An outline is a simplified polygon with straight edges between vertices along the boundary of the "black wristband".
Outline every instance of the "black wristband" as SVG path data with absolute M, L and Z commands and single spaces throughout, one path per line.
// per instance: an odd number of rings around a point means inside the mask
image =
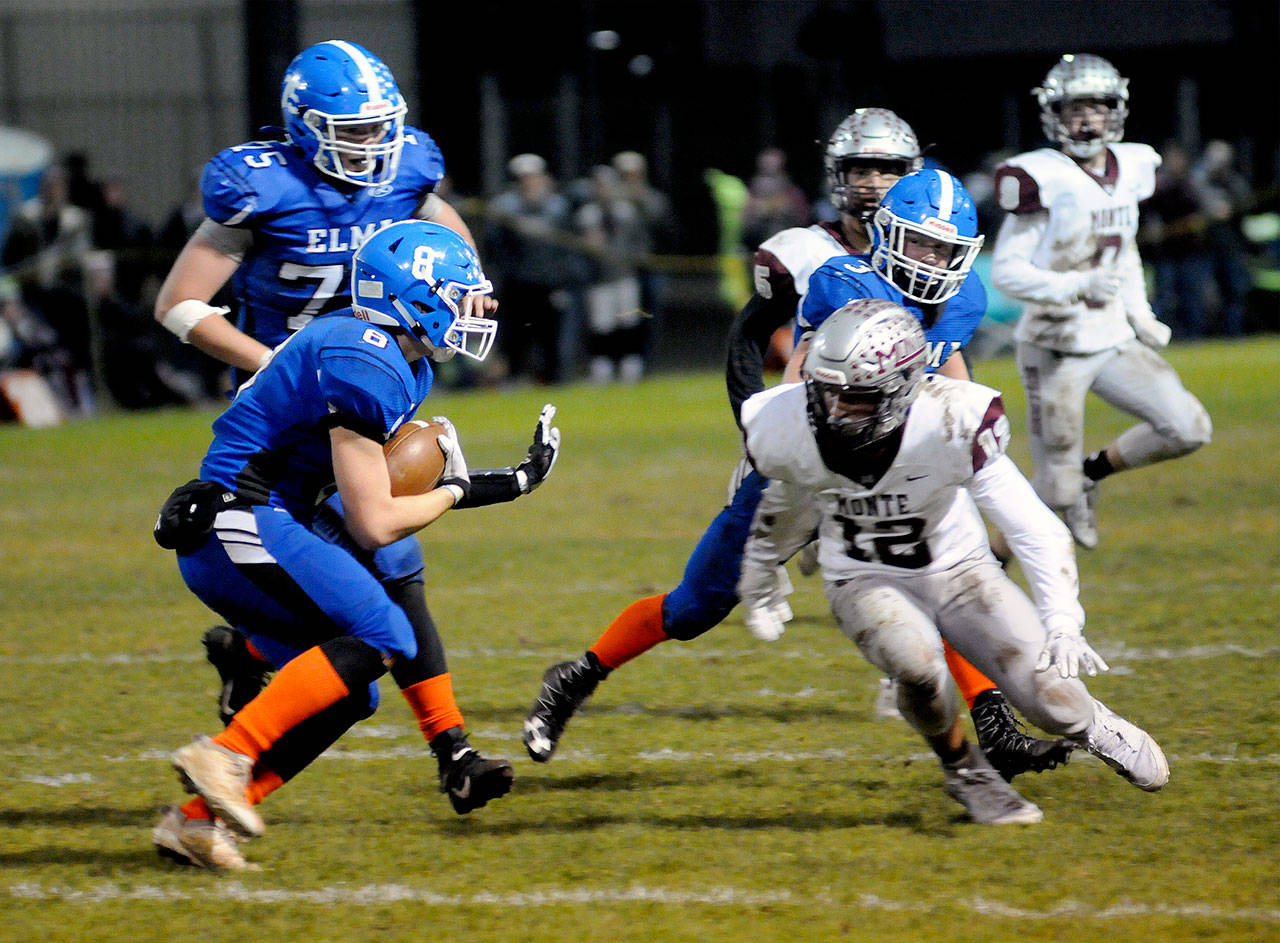
M 494 504 L 509 502 L 520 496 L 521 492 L 515 471 L 510 467 L 498 469 L 479 469 L 470 471 L 470 489 L 459 502 L 454 505 L 455 509 L 482 507 Z

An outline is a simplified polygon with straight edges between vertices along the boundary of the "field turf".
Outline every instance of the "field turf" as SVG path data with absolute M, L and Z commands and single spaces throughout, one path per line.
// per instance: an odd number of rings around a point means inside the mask
M 700 941 L 1259 941 L 1280 939 L 1280 472 L 1280 340 L 1176 346 L 1169 357 L 1215 418 L 1215 441 L 1195 455 L 1107 480 L 1101 493 L 1101 547 L 1079 559 L 1088 636 L 1114 669 L 1088 684 L 1109 705 L 1151 731 L 1168 753 L 1173 779 L 1160 795 L 1142 794 L 1088 756 L 1015 784 L 1046 813 L 1040 826 L 990 828 L 967 824 L 919 739 L 901 722 L 874 717 L 875 674 L 831 623 L 817 581 L 796 576 L 795 621 L 777 644 L 753 641 L 736 614 L 700 641 L 667 644 L 616 672 L 568 729 L 559 754 L 545 767 L 527 760 L 519 729 L 546 665 L 580 653 L 627 602 L 674 586 L 692 546 L 720 505 L 739 447 L 720 378 L 710 373 L 659 377 L 634 387 L 439 394 L 423 409 L 455 420 L 472 467 L 518 461 L 544 400 L 558 404 L 565 451 L 551 481 L 515 505 L 451 514 L 423 533 L 431 605 L 446 639 L 456 690 L 477 747 L 513 758 L 517 777 L 512 795 L 460 819 L 436 789 L 433 761 L 394 685 L 383 680 L 383 708 L 262 807 L 269 831 L 244 849 L 263 871 L 229 877 L 179 867 L 156 858 L 148 833 L 161 807 L 182 797 L 167 755 L 196 732 L 215 732 L 215 680 L 198 640 L 214 619 L 183 587 L 172 558 L 148 533 L 169 489 L 195 475 L 213 412 L 116 414 L 51 430 L 0 429 L 0 941 Z M 1021 388 L 1007 359 L 978 364 L 978 378 L 1004 390 L 1014 429 L 1013 457 L 1027 468 Z M 1088 420 L 1091 449 L 1125 426 L 1126 418 L 1095 401 Z

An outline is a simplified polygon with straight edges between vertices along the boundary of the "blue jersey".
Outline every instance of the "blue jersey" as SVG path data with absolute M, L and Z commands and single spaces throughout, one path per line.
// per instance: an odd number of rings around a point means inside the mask
M 373 188 L 342 186 L 321 173 L 286 142 L 252 142 L 225 149 L 206 163 L 201 183 L 204 209 L 209 218 L 226 226 L 252 231 L 253 241 L 234 277 L 233 289 L 240 306 L 238 326 L 246 333 L 273 348 L 317 315 L 350 306 L 350 264 L 353 253 L 373 232 L 387 223 L 411 218 L 445 173 L 440 148 L 424 131 L 407 127 L 398 173 L 393 182 Z
M 353 317 L 349 310 L 325 315 L 294 335 L 276 351 L 272 360 L 238 391 L 230 406 L 213 424 L 214 439 L 202 465 L 200 478 L 220 484 L 248 503 L 283 508 L 302 521 L 311 519 L 318 494 L 334 480 L 329 429 L 339 425 L 351 428 L 381 442 L 405 420 L 412 417 L 431 389 L 433 374 L 427 358 L 409 365 L 396 341 L 386 331 Z
M 962 284 L 958 293 L 940 306 L 923 306 L 906 298 L 900 290 L 879 275 L 871 266 L 867 255 L 845 255 L 830 259 L 810 277 L 808 291 L 801 304 L 796 321 L 796 339 L 815 330 L 828 317 L 846 303 L 863 298 L 883 299 L 901 305 L 919 319 L 925 328 L 927 355 L 927 370 L 933 371 L 969 342 L 986 311 L 986 291 L 977 275 L 971 272 Z M 936 321 L 929 325 L 924 307 L 939 308 Z

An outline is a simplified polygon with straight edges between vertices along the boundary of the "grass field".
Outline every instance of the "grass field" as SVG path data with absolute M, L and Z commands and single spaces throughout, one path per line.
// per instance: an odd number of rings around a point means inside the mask
M 1215 418 L 1215 441 L 1196 455 L 1108 480 L 1101 495 L 1101 548 L 1079 560 L 1090 639 L 1114 668 L 1090 689 L 1157 736 L 1171 760 L 1172 783 L 1158 796 L 1138 792 L 1089 756 L 1016 784 L 1046 812 L 1041 826 L 986 828 L 969 824 L 942 791 L 940 771 L 904 723 L 874 717 L 875 673 L 830 622 L 817 581 L 797 578 L 796 620 L 777 644 L 753 641 L 736 615 L 694 644 L 669 643 L 615 673 L 570 727 L 554 762 L 531 764 L 518 741 L 521 721 L 547 664 L 580 653 L 625 603 L 673 586 L 694 543 L 721 503 L 738 444 L 719 377 L 707 374 L 655 378 L 638 387 L 440 395 L 428 404 L 456 421 L 473 468 L 518 459 L 545 396 L 559 405 L 565 452 L 547 486 L 510 506 L 449 515 L 422 534 L 433 610 L 445 635 L 457 692 L 478 747 L 512 757 L 518 775 L 512 795 L 460 820 L 435 788 L 433 762 L 394 686 L 384 680 L 383 708 L 263 807 L 270 829 L 245 849 L 265 870 L 231 877 L 178 868 L 155 857 L 148 834 L 160 807 L 181 797 L 166 756 L 195 732 L 214 732 L 215 679 L 197 640 L 214 618 L 183 588 L 172 559 L 148 534 L 160 501 L 196 471 L 213 413 L 121 414 L 49 431 L 0 430 L 0 940 L 772 941 L 776 940 L 1153 941 L 1280 940 L 1280 643 L 1276 635 L 1280 568 L 1280 340 L 1175 347 L 1169 357 Z M 1010 362 L 979 364 L 979 378 L 1006 391 L 1018 463 L 1027 468 L 1021 393 Z M 1094 403 L 1088 446 L 1096 448 L 1125 424 L 1121 415 Z

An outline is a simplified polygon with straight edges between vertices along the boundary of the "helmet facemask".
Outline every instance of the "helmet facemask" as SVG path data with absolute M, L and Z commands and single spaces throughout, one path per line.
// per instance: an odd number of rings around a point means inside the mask
M 876 234 L 872 262 L 906 297 L 921 303 L 936 304 L 948 300 L 960 290 L 984 242 L 984 236 L 961 237 L 953 224 L 931 217 L 918 222 L 896 216 L 891 210 L 882 207 L 874 214 L 873 225 Z M 921 254 L 917 246 L 937 242 L 949 247 L 943 254 L 949 255 L 942 265 L 927 262 L 914 256 Z
M 302 115 L 302 122 L 316 138 L 317 148 L 313 163 L 322 173 L 358 186 L 372 187 L 390 182 L 396 177 L 404 140 L 403 130 L 406 108 L 402 102 L 396 107 L 392 107 L 385 116 L 370 117 L 365 115 L 329 115 L 312 108 Z M 372 141 L 351 140 L 351 132 L 376 126 L 382 132 Z
M 1044 134 L 1070 156 L 1082 160 L 1097 156 L 1106 145 L 1123 139 L 1124 125 L 1128 112 L 1128 82 L 1107 60 L 1091 55 L 1065 55 L 1050 70 L 1041 86 L 1033 90 L 1041 109 L 1041 121 Z M 1108 108 L 1101 134 L 1088 132 L 1074 133 L 1063 119 L 1064 108 L 1069 102 L 1094 101 Z

